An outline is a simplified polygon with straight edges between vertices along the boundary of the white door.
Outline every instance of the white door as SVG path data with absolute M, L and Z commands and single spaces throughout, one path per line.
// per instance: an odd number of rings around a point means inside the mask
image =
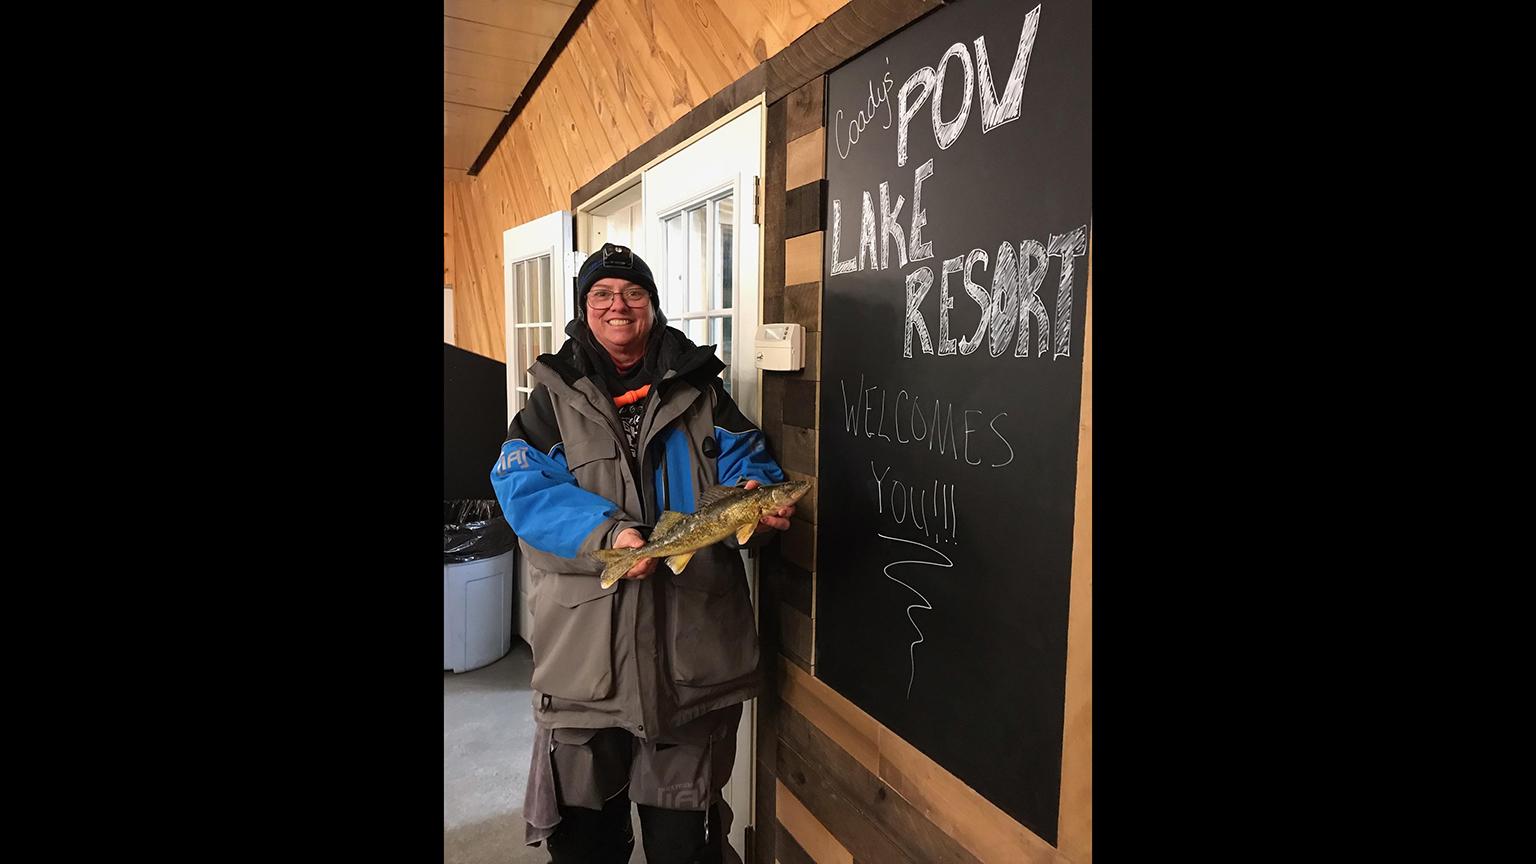
M 759 181 L 764 140 L 763 109 L 760 103 L 642 174 L 641 190 L 647 254 L 669 324 L 686 333 L 697 345 L 713 344 L 726 367 L 722 374 L 725 385 L 744 414 L 761 425 L 759 376 L 750 348 L 760 317 L 761 228 L 756 219 L 756 188 Z M 746 704 L 737 738 L 736 760 L 724 796 L 735 816 L 729 840 L 743 860 L 750 860 L 744 845 L 744 828 L 752 823 L 752 805 L 756 700 Z M 757 601 L 757 562 L 743 555 L 755 605 Z
M 505 231 L 503 240 L 505 321 L 507 368 L 507 423 L 521 408 L 534 388 L 527 371 L 541 354 L 557 352 L 566 340 L 564 328 L 570 317 L 569 307 L 574 275 L 568 271 L 567 253 L 572 249 L 572 219 L 569 211 L 558 211 Z
M 671 325 L 687 333 L 696 344 L 713 344 L 728 368 L 723 375 L 727 388 L 748 417 L 759 421 L 758 374 L 749 347 L 760 317 L 761 226 L 756 223 L 756 188 L 761 171 L 763 140 L 763 109 L 757 105 L 642 174 L 642 195 L 648 260 L 656 277 L 662 305 Z

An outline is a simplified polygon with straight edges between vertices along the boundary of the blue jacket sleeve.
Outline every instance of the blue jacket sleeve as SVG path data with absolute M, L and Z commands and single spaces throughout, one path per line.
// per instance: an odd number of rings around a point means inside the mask
M 525 407 L 514 417 L 490 476 L 491 484 L 509 526 L 533 551 L 535 562 L 542 570 L 572 574 L 596 574 L 602 571 L 602 565 L 584 554 L 602 548 L 609 548 L 618 531 L 639 525 L 628 518 L 615 502 L 580 487 L 569 470 L 560 431 L 546 387 L 537 386 Z M 539 554 L 552 556 L 562 561 L 536 561 Z
M 561 445 L 556 445 L 551 454 L 541 453 L 521 437 L 504 442 L 498 462 L 491 474 L 491 483 L 506 519 L 515 533 L 537 549 L 562 558 L 577 558 L 590 536 L 600 527 L 609 528 L 621 510 L 617 504 L 577 486 L 574 476 L 569 472 Z

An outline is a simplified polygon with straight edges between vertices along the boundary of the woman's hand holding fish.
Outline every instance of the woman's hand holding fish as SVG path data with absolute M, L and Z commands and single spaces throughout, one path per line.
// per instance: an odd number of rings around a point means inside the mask
M 620 532 L 614 540 L 614 549 L 637 548 L 644 546 L 646 542 L 637 529 L 629 528 Z M 643 580 L 655 571 L 658 559 L 645 557 L 628 570 L 621 578 Z
M 762 516 L 757 527 L 754 531 L 754 536 L 762 531 L 765 526 L 780 531 L 787 531 L 790 527 L 789 519 L 795 511 L 795 504 L 790 504 Z M 757 480 L 749 480 L 743 487 L 748 490 L 755 489 L 761 485 Z

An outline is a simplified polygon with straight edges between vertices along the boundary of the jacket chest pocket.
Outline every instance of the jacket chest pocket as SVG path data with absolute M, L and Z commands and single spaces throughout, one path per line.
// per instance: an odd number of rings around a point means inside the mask
M 566 445 L 567 468 L 575 478 L 579 487 L 608 499 L 628 509 L 634 504 L 626 499 L 628 469 L 621 463 L 619 446 L 609 435 L 568 441 Z
M 616 460 L 619 454 L 617 443 L 610 437 L 591 437 L 566 442 L 565 451 L 568 469 L 581 480 L 584 474 L 602 470 L 613 471 L 613 466 L 610 460 Z
M 613 607 L 617 589 L 602 590 L 597 578 L 589 575 L 550 574 L 540 582 L 531 645 L 537 646 L 531 685 L 536 691 L 567 700 L 588 701 L 610 698 L 614 688 L 612 652 Z
M 751 602 L 737 552 L 716 545 L 700 551 L 682 574 L 670 575 L 667 586 L 667 649 L 674 683 L 694 687 L 705 687 L 727 683 L 753 673 L 758 666 L 759 648 Z

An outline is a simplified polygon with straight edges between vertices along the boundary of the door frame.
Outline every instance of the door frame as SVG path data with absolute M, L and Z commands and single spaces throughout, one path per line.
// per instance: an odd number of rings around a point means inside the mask
M 575 205 L 575 238 L 578 248 L 592 235 L 591 211 L 640 182 L 643 173 L 760 104 L 764 108 L 763 133 L 760 137 L 759 164 L 766 166 L 766 129 L 767 107 L 765 94 L 760 93 L 733 109 L 673 147 L 668 149 L 586 199 Z M 759 201 L 757 224 L 761 226 L 762 205 Z M 759 269 L 761 274 L 763 256 L 759 255 Z

